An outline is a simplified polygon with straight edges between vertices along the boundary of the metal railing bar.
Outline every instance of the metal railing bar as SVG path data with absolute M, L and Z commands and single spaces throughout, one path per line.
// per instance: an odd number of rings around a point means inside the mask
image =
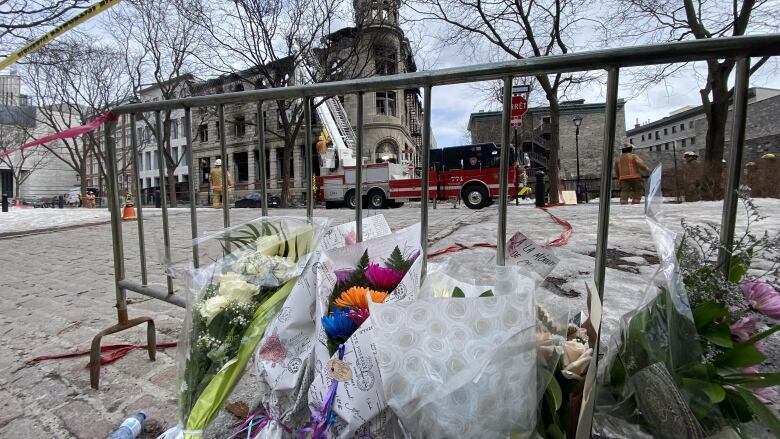
M 191 236 L 193 240 L 192 246 L 193 264 L 195 268 L 199 267 L 199 247 L 195 240 L 198 236 L 197 217 L 197 200 L 198 194 L 195 170 L 194 157 L 192 149 L 191 110 L 189 107 L 184 109 L 184 126 L 186 146 L 188 155 L 189 185 L 190 195 L 190 209 L 191 231 Z
M 354 93 L 361 90 L 365 92 L 423 87 L 437 85 L 456 84 L 495 79 L 506 76 L 525 76 L 618 68 L 735 57 L 771 56 L 780 54 L 780 34 L 716 38 L 661 44 L 609 49 L 483 64 L 341 81 L 229 93 L 215 95 L 193 96 L 174 100 L 122 105 L 112 110 L 116 114 L 213 105 L 244 103 L 249 101 L 299 99 L 309 96 L 333 96 Z
M 219 123 L 218 132 L 220 144 L 222 167 L 222 192 L 221 196 L 222 200 L 223 220 L 223 226 L 226 228 L 230 227 L 229 198 L 228 178 L 229 168 L 226 144 L 226 137 L 224 109 L 224 104 L 220 104 L 218 107 L 218 117 Z M 230 242 L 226 241 L 226 247 L 229 252 L 230 249 Z
M 156 120 L 157 141 L 158 155 L 158 173 L 160 181 L 160 194 L 163 232 L 164 254 L 166 264 L 171 262 L 170 240 L 169 229 L 167 185 L 165 179 L 166 172 L 164 148 L 164 136 L 162 116 L 161 111 L 155 112 Z M 168 291 L 173 294 L 173 285 L 172 278 L 168 275 L 166 275 Z
M 138 166 L 138 157 L 139 153 L 138 146 L 138 141 L 136 133 L 136 114 L 132 113 L 128 115 L 130 118 L 130 129 L 131 147 L 133 156 L 132 161 L 137 190 L 135 207 L 137 212 L 137 219 L 139 247 L 140 265 L 142 281 L 144 285 L 148 284 L 148 276 L 147 272 L 144 227 L 142 200 L 142 183 L 140 175 L 140 170 Z
M 420 197 L 421 209 L 420 215 L 421 221 L 421 273 L 420 282 L 424 280 L 427 273 L 428 233 L 428 211 L 429 189 L 430 152 L 431 122 L 431 98 L 432 88 L 429 84 L 424 87 L 423 110 L 423 127 L 422 131 L 423 137 L 422 148 L 423 150 L 420 155 L 422 159 L 421 170 L 421 199 Z
M 365 138 L 364 123 L 364 92 L 358 92 L 357 97 L 357 143 L 355 175 L 355 206 L 356 236 L 357 242 L 363 242 L 362 219 L 362 196 L 363 166 L 362 162 L 363 152 L 363 143 Z
M 159 289 L 152 286 L 142 285 L 132 281 L 126 280 L 117 281 L 118 288 L 131 291 L 153 298 L 165 301 L 178 306 L 182 308 L 186 308 L 186 302 L 185 298 L 179 295 L 167 293 L 165 290 Z
M 106 167 L 107 176 L 108 202 L 111 218 L 111 233 L 113 245 L 114 269 L 116 288 L 116 305 L 118 314 L 121 320 L 123 314 L 126 318 L 127 312 L 126 295 L 124 289 L 119 286 L 119 282 L 123 280 L 125 274 L 123 241 L 120 211 L 120 202 L 118 194 L 117 181 L 117 165 L 115 145 L 112 137 L 116 123 L 117 122 L 109 121 L 103 124 L 106 150 L 106 158 L 107 162 Z
M 496 250 L 496 262 L 498 266 L 505 266 L 506 227 L 507 213 L 508 183 L 508 169 L 511 162 L 509 159 L 510 125 L 512 76 L 506 76 L 503 80 L 503 98 L 501 143 L 500 158 L 499 190 L 498 213 L 497 235 Z M 487 196 L 490 197 L 489 191 Z
M 310 97 L 306 97 L 304 100 L 305 134 L 304 164 L 305 178 L 304 184 L 306 188 L 306 210 L 308 219 L 313 217 L 314 203 L 314 196 L 312 184 L 313 177 L 312 154 L 312 123 L 311 106 L 312 102 Z
M 259 162 L 258 165 L 260 169 L 258 170 L 259 174 L 261 198 L 261 208 L 262 216 L 268 216 L 267 184 L 266 177 L 265 133 L 265 119 L 263 116 L 263 101 L 258 101 L 257 106 L 257 114 L 256 129 L 258 133 Z
M 718 256 L 718 265 L 727 279 L 730 273 L 731 263 L 731 251 L 734 241 L 738 196 L 737 191 L 739 187 L 742 167 L 746 125 L 748 92 L 750 72 L 750 58 L 741 58 L 737 60 L 733 112 L 730 153 L 728 164 L 729 168 L 724 196 L 724 200 L 720 234 L 721 247 Z
M 597 228 L 597 243 L 594 278 L 599 298 L 603 304 L 604 286 L 608 240 L 612 177 L 615 145 L 615 135 L 619 78 L 619 71 L 616 67 L 608 70 L 606 106 L 605 113 L 604 139 L 602 155 L 601 182 L 599 204 L 599 212 Z

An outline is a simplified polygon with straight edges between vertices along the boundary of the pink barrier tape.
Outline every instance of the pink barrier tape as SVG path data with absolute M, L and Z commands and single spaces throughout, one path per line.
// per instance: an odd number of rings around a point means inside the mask
M 0 158 L 2 158 L 18 152 L 54 141 L 69 138 L 74 138 L 87 133 L 94 131 L 99 128 L 101 124 L 107 121 L 113 121 L 117 120 L 117 116 L 110 112 L 100 115 L 90 122 L 84 125 L 67 129 L 41 138 L 25 144 L 18 148 L 0 153 Z

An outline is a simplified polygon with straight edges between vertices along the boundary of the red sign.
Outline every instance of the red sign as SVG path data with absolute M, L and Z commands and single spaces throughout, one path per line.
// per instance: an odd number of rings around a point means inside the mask
M 414 171 L 414 167 L 413 164 L 408 164 L 408 170 L 410 173 Z
M 517 96 L 512 96 L 511 105 L 510 121 L 511 125 L 515 126 L 519 126 L 521 124 L 523 115 L 527 112 L 528 107 L 526 98 L 521 95 L 515 95 Z

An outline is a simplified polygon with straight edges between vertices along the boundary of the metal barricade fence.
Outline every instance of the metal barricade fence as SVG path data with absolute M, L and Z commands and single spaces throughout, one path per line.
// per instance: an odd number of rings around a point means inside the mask
M 750 57 L 780 55 L 780 34 L 767 35 L 721 38 L 586 52 L 351 80 L 182 98 L 173 100 L 122 105 L 112 110 L 115 114 L 155 113 L 157 133 L 163 133 L 161 111 L 184 108 L 184 126 L 189 170 L 195 170 L 192 146 L 191 108 L 216 106 L 219 120 L 220 142 L 222 162 L 227 163 L 224 106 L 230 104 L 256 103 L 259 153 L 259 178 L 263 216 L 268 215 L 266 179 L 265 130 L 262 106 L 265 101 L 303 99 L 306 145 L 312 145 L 311 100 L 316 97 L 357 94 L 357 157 L 362 157 L 364 134 L 363 93 L 397 89 L 424 88 L 422 169 L 428 169 L 431 131 L 431 92 L 433 87 L 489 80 L 503 80 L 503 101 L 497 234 L 496 239 L 497 265 L 505 265 L 505 256 L 510 130 L 509 120 L 512 78 L 590 70 L 605 70 L 607 74 L 606 109 L 600 182 L 611 182 L 600 186 L 599 199 L 610 200 L 614 156 L 619 74 L 621 68 L 737 57 L 731 140 L 736 147 L 730 148 L 728 176 L 722 216 L 721 241 L 725 249 L 733 245 L 737 198 L 744 141 Z M 104 128 L 107 158 L 108 198 L 111 202 L 111 220 L 118 323 L 95 336 L 92 344 L 91 385 L 98 388 L 100 342 L 101 337 L 148 321 L 149 356 L 154 359 L 154 322 L 146 316 L 128 320 L 126 294 L 128 290 L 184 307 L 184 298 L 174 294 L 171 276 L 167 276 L 167 290 L 148 285 L 142 202 L 136 202 L 141 271 L 141 282 L 125 278 L 120 199 L 117 184 L 116 152 L 113 137 L 115 121 L 109 121 Z M 599 298 L 603 300 L 610 207 L 610 202 L 601 202 L 599 207 L 594 278 Z M 160 166 L 159 176 L 162 201 L 162 224 L 165 256 L 170 258 L 170 241 L 165 170 Z M 426 272 L 428 240 L 428 205 L 423 201 L 420 211 L 422 259 L 422 277 Z M 197 238 L 197 178 L 189 178 L 191 237 Z M 130 117 L 133 166 L 136 182 L 140 183 L 137 165 L 138 147 L 135 117 Z M 305 148 L 305 181 L 312 181 L 312 148 Z M 362 207 L 358 201 L 355 210 L 357 240 L 362 240 Z M 308 184 L 306 195 L 306 215 L 312 218 L 314 211 L 312 187 Z M 226 228 L 231 225 L 229 203 L 223 203 L 223 223 Z M 721 250 L 718 264 L 728 271 L 730 254 Z M 429 193 L 429 175 L 422 171 L 422 193 Z M 362 166 L 356 166 L 355 187 L 362 187 Z M 162 136 L 157 136 L 159 163 L 164 163 Z M 227 173 L 223 171 L 223 198 L 227 199 Z M 193 245 L 192 262 L 198 267 L 198 247 Z

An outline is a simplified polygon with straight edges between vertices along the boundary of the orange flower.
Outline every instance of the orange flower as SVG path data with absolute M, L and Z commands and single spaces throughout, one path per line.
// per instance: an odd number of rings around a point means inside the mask
M 357 309 L 368 309 L 367 293 L 370 293 L 372 301 L 376 303 L 384 302 L 389 293 L 367 289 L 369 288 L 355 286 L 343 292 L 335 302 L 336 305 L 341 307 Z

